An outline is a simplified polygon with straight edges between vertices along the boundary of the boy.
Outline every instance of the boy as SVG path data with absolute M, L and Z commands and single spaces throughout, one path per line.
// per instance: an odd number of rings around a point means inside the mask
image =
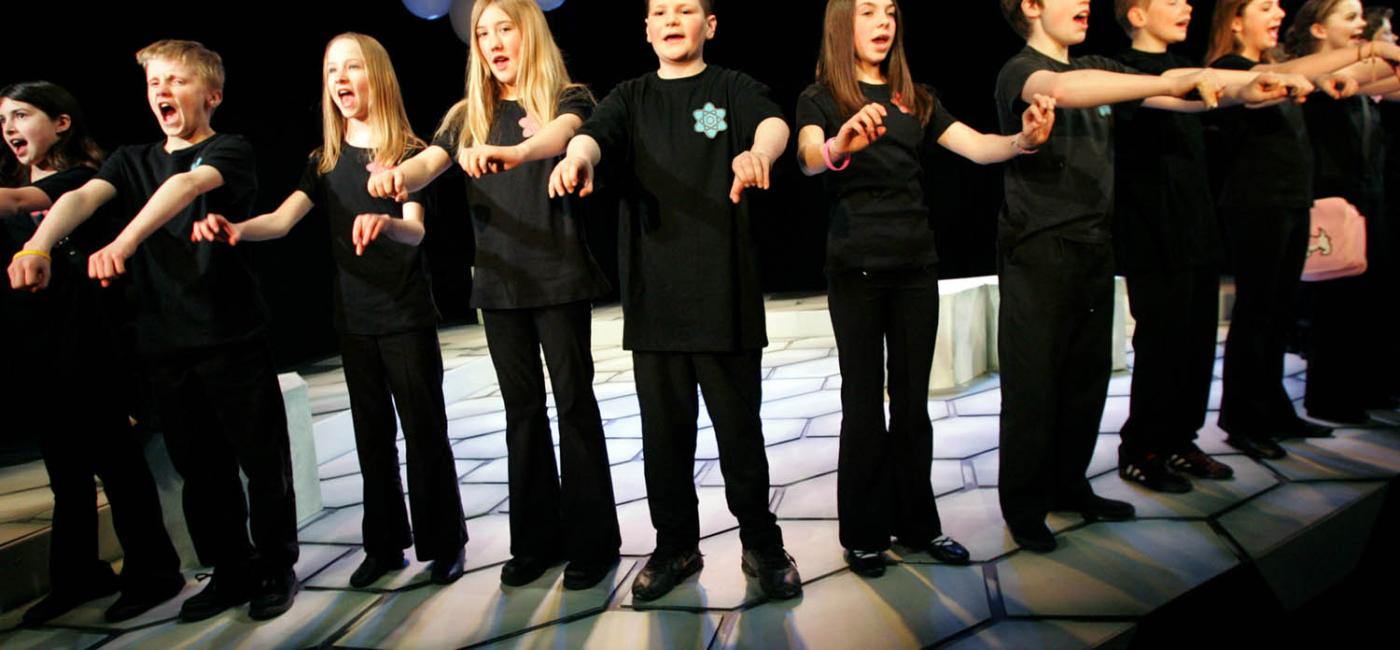
M 1109 217 L 1114 180 L 1111 104 L 1142 100 L 1146 107 L 1187 109 L 1191 103 L 1175 99 L 1194 91 L 1212 108 L 1222 96 L 1217 78 L 1238 82 L 1224 96 L 1254 103 L 1279 99 L 1287 90 L 1277 79 L 1218 75 L 1213 71 L 1175 71 L 1159 77 L 1134 74 L 1126 66 L 1102 57 L 1069 58 L 1069 49 L 1087 36 L 1089 0 L 1000 0 L 1005 18 L 1028 45 L 1002 68 L 996 85 L 996 101 L 1003 134 L 1019 130 L 1019 117 L 1035 94 L 1051 96 L 1057 101 L 1056 129 L 1038 155 L 1014 158 L 1005 169 L 1006 198 L 999 222 L 1001 312 L 999 342 L 1003 399 L 1000 456 L 1000 502 L 1009 531 L 1016 543 L 1035 552 L 1049 552 L 1057 545 L 1044 520 L 1048 511 L 1074 511 L 1088 519 L 1125 520 L 1135 515 L 1132 505 L 1095 496 L 1085 475 L 1096 441 L 1111 368 L 1110 347 L 1113 312 L 1113 275 Z
M 111 156 L 94 179 L 59 200 L 25 249 L 45 253 L 107 201 L 117 200 L 120 211 L 133 217 L 113 242 L 89 258 L 89 275 L 108 286 L 130 267 L 136 296 L 137 335 L 171 460 L 183 478 L 186 521 L 201 562 L 215 568 L 210 584 L 183 604 L 180 615 L 184 621 L 201 620 L 251 600 L 250 617 L 260 620 L 278 616 L 291 606 L 297 586 L 292 568 L 298 554 L 287 423 L 265 333 L 268 315 L 249 267 L 235 249 L 196 245 L 191 240 L 191 223 L 212 211 L 241 221 L 251 214 L 256 181 L 252 148 L 241 136 L 214 133 L 208 121 L 222 100 L 224 70 L 219 55 L 192 41 L 163 40 L 138 51 L 137 60 L 145 70 L 149 105 L 166 137 L 163 142 L 121 148 Z M 9 268 L 12 286 L 37 290 L 48 284 L 49 262 L 42 254 L 19 257 Z M 249 477 L 247 501 L 239 475 L 240 469 Z M 249 505 L 252 512 L 252 543 L 248 535 Z
M 698 383 L 715 426 L 730 509 L 740 521 L 744 573 L 756 577 L 769 598 L 792 598 L 801 593 L 800 579 L 768 505 L 769 478 L 759 411 L 761 400 L 760 358 L 767 341 L 746 187 L 768 188 L 770 164 L 785 150 L 789 130 L 764 86 L 744 74 L 705 65 L 702 47 L 715 34 L 716 20 L 710 0 L 649 0 L 645 32 L 659 59 L 658 72 L 618 85 L 575 136 L 550 180 L 551 195 L 592 192 L 594 166 L 606 155 L 623 169 L 625 211 L 621 223 L 621 284 L 625 316 L 624 347 L 632 351 L 643 425 L 646 483 L 658 547 L 632 585 L 638 601 L 658 599 L 702 567 L 696 494 L 693 478 Z

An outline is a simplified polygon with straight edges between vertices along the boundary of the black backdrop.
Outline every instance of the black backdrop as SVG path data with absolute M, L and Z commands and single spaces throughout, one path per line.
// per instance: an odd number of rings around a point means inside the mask
M 339 31 L 361 31 L 381 39 L 395 62 L 413 124 L 421 136 L 430 134 L 442 112 L 460 96 L 467 50 L 445 18 L 430 23 L 411 15 L 398 0 L 165 3 L 107 3 L 17 2 L 5 11 L 6 35 L 0 85 L 27 79 L 47 79 L 66 86 L 79 97 L 103 147 L 155 140 L 161 136 L 146 106 L 141 74 L 131 54 L 158 37 L 198 39 L 223 55 L 228 73 L 225 103 L 213 119 L 216 130 L 246 134 L 257 148 L 260 179 L 259 209 L 272 210 L 295 185 L 307 153 L 319 144 L 320 61 L 325 42 Z M 904 0 L 906 44 L 916 79 L 933 85 L 953 114 L 978 130 L 996 129 L 992 87 L 1000 64 L 1021 47 L 993 0 Z M 791 116 L 796 97 L 811 80 L 821 32 L 823 0 L 720 0 L 718 37 L 707 46 L 707 61 L 744 70 L 768 84 Z M 323 224 L 313 215 L 286 240 L 252 245 L 265 292 L 274 312 L 274 340 L 280 364 L 289 365 L 335 352 L 335 340 L 330 325 L 330 257 Z M 618 82 L 655 69 L 655 58 L 643 37 L 643 12 L 637 0 L 569 0 L 549 18 L 575 80 L 589 84 L 600 97 Z M 995 217 L 1002 197 L 998 167 L 980 168 L 939 150 L 927 166 L 945 278 L 993 273 Z M 759 227 L 766 292 L 822 290 L 825 217 L 818 182 L 800 176 L 789 152 L 778 167 L 775 188 L 760 199 L 766 210 Z M 463 216 L 460 179 L 437 183 L 437 202 L 430 214 L 428 247 L 440 309 L 451 323 L 469 321 L 471 230 Z M 1111 52 L 1127 43 L 1112 17 L 1112 0 L 1094 0 L 1090 40 L 1075 53 Z M 592 204 L 591 237 L 601 264 L 615 274 L 615 219 L 604 196 Z M 1186 54 L 1196 59 L 1202 54 L 1213 0 L 1198 0 Z M 1301 0 L 1283 2 L 1291 12 Z

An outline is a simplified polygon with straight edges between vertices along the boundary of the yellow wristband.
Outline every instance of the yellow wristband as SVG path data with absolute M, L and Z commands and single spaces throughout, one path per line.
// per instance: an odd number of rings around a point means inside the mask
M 21 250 L 13 255 L 12 260 L 13 262 L 24 256 L 35 256 L 40 257 L 47 261 L 51 261 L 51 255 L 43 251 L 35 250 Z

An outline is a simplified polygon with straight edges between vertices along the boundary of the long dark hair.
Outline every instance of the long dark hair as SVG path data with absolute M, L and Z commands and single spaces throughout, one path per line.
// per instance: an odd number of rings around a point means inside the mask
M 31 81 L 10 85 L 0 90 L 0 97 L 30 104 L 53 119 L 63 115 L 68 115 L 70 124 L 67 130 L 59 134 L 55 143 L 35 164 L 43 168 L 61 171 L 81 166 L 96 168 L 101 165 L 103 154 L 89 133 L 86 119 L 77 101 L 72 94 L 60 86 L 46 81 Z M 22 165 L 7 151 L 0 165 L 0 177 L 7 183 L 22 185 L 28 184 L 28 169 Z
M 816 70 L 816 80 L 831 92 L 843 117 L 848 118 L 860 110 L 868 101 L 860 89 L 856 73 L 855 57 L 856 53 L 853 33 L 855 0 L 829 0 L 826 8 L 822 48 Z M 923 125 L 927 125 L 932 115 L 934 100 L 932 95 L 926 88 L 913 83 L 904 50 L 904 20 L 899 5 L 894 2 L 896 29 L 890 50 L 881 67 L 892 95 L 898 95 L 903 103 Z
M 1295 15 L 1293 23 L 1286 33 L 1283 45 L 1286 54 L 1291 57 L 1301 57 L 1316 53 L 1320 44 L 1310 31 L 1314 24 L 1323 23 L 1338 7 L 1342 0 L 1308 0 L 1299 9 Z

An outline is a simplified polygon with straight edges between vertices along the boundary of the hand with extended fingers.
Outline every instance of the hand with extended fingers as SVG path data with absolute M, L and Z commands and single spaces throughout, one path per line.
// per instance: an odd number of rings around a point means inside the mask
M 359 214 L 352 226 L 352 243 L 355 247 L 357 256 L 362 256 L 370 243 L 376 240 L 388 229 L 392 227 L 391 223 L 393 218 L 386 214 Z
M 210 213 L 206 218 L 195 222 L 191 231 L 191 242 L 222 242 L 231 245 L 236 245 L 241 239 L 241 231 L 239 225 L 230 222 L 221 215 Z
M 750 150 L 742 153 L 735 157 L 732 163 L 732 169 L 735 175 L 729 196 L 732 203 L 737 204 L 741 201 L 743 191 L 748 188 L 769 189 L 772 161 L 764 154 Z
M 1017 139 L 1017 148 L 1022 151 L 1030 152 L 1036 150 L 1048 140 L 1053 130 L 1055 119 L 1056 100 L 1052 97 L 1037 94 L 1032 98 L 1032 102 L 1023 114 L 1022 118 L 1023 128 Z
M 460 150 L 457 159 L 459 164 L 466 174 L 474 178 L 480 178 L 486 175 L 508 171 L 517 167 L 524 162 L 524 156 L 518 147 L 510 146 L 478 145 Z
M 577 192 L 579 197 L 585 197 L 593 193 L 593 178 L 594 174 L 593 165 L 588 159 L 580 156 L 567 156 L 555 168 L 551 174 L 549 181 L 549 198 L 558 198 Z

